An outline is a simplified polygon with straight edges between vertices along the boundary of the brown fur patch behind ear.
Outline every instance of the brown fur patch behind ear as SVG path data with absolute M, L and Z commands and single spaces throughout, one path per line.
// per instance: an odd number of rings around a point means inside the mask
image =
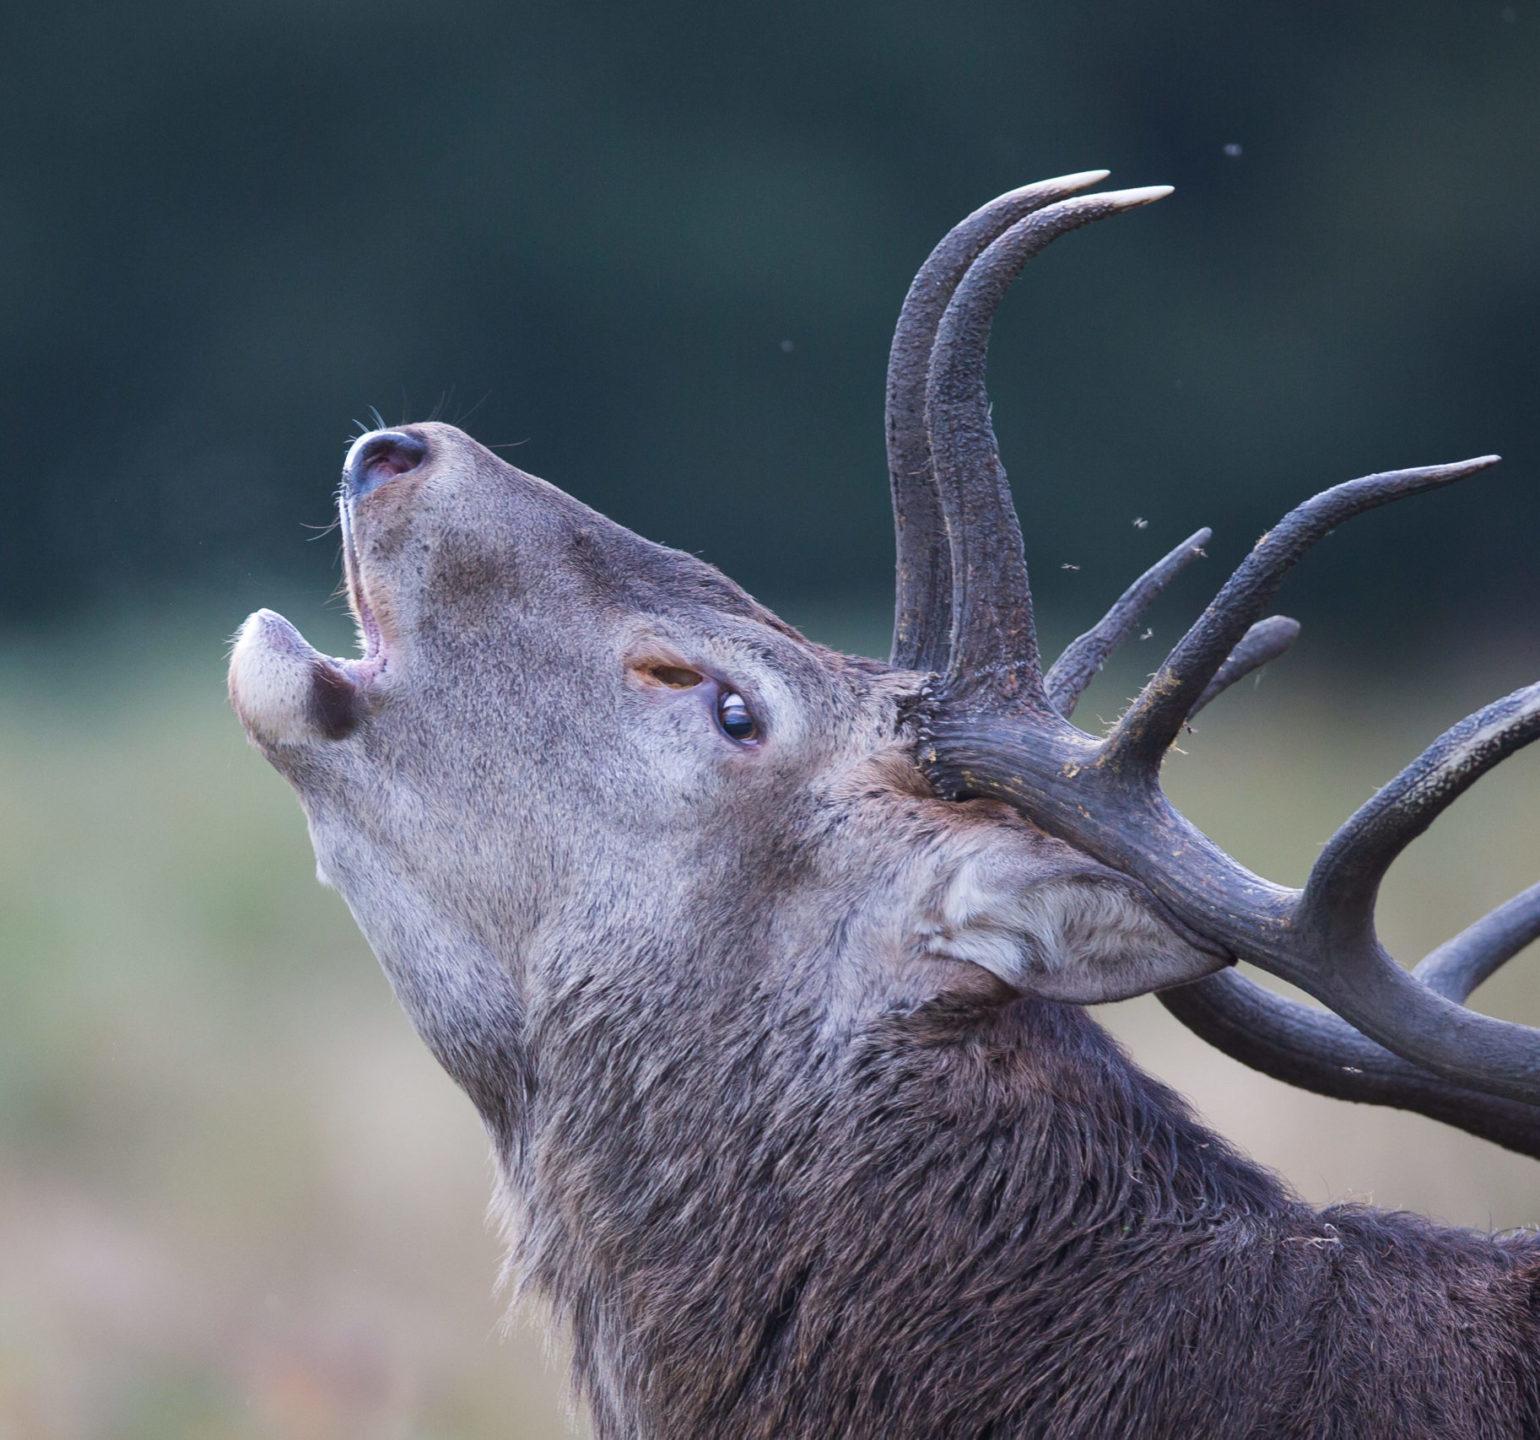
M 919 799 L 936 799 L 935 791 L 919 767 L 908 754 L 894 750 L 875 756 L 869 762 L 869 771 L 873 784 L 901 796 Z

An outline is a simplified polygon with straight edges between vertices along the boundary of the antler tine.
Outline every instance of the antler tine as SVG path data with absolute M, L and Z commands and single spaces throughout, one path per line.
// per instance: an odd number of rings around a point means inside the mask
M 1506 902 L 1430 953 L 1413 971 L 1426 987 L 1451 1000 L 1462 1002 L 1489 976 L 1540 936 L 1540 883 Z
M 1420 1113 L 1534 1158 L 1540 1158 L 1540 1106 L 1488 1095 L 1431 1073 L 1370 1040 L 1339 1017 L 1303 1005 L 1266 990 L 1232 969 L 1159 994 L 1160 1001 L 1180 1022 L 1231 1057 L 1280 1080 L 1335 1098 L 1393 1106 Z M 1492 972 L 1540 937 L 1540 887 L 1539 883 L 1499 907 L 1429 954 L 1413 972 L 1429 989 L 1451 1001 L 1463 1002 Z
M 1104 756 L 1105 764 L 1152 776 L 1213 677 L 1272 598 L 1285 575 L 1312 546 L 1344 521 L 1391 501 L 1447 485 L 1495 465 L 1500 457 L 1485 456 L 1457 463 L 1376 474 L 1336 485 L 1299 505 L 1259 541 L 1125 713 L 1109 740 Z
M 1063 715 L 1113 636 L 1146 602 L 1173 556 L 1144 577 L 1051 673 L 1051 689 L 1041 673 L 1021 536 L 990 422 L 983 370 L 993 313 L 1023 264 L 1059 234 L 1100 216 L 1163 197 L 1165 188 L 1063 199 L 1015 222 L 981 252 L 958 284 L 937 328 L 925 396 L 932 462 L 951 561 L 951 645 L 945 677 L 925 694 L 917 711 L 920 762 L 939 793 L 952 798 L 990 795 L 1013 806 L 1036 825 L 1143 884 L 1193 944 L 1213 957 L 1243 957 L 1311 992 L 1341 1017 L 1327 1026 L 1332 1055 L 1372 1059 L 1373 1080 L 1360 1097 L 1410 1105 L 1482 1133 L 1528 1133 L 1533 1119 L 1510 1102 L 1540 1110 L 1540 1031 L 1481 1015 L 1456 1001 L 1540 926 L 1540 900 L 1520 898 L 1426 961 L 1427 982 L 1399 968 L 1375 938 L 1373 908 L 1380 878 L 1395 855 L 1478 776 L 1540 733 L 1540 685 L 1517 692 L 1456 726 L 1354 816 L 1325 850 L 1304 891 L 1277 886 L 1242 867 L 1177 812 L 1159 787 L 1160 760 L 1187 718 L 1228 685 L 1286 648 L 1298 628 L 1284 617 L 1260 618 L 1283 577 L 1311 546 L 1346 519 L 1394 499 L 1451 483 L 1495 463 L 1497 456 L 1352 480 L 1307 500 L 1261 538 L 1103 742 L 1072 726 Z M 1204 1025 L 1241 1035 L 1235 1016 L 1262 1014 L 1272 1029 L 1250 1043 L 1264 1069 L 1306 1032 L 1292 1012 L 1265 1010 L 1225 979 L 1190 986 Z M 1314 1086 L 1342 1094 L 1354 1087 L 1336 1079 Z M 1321 1067 L 1305 1055 L 1289 1062 L 1302 1073 Z
M 950 637 L 951 587 L 950 558 L 933 470 L 929 435 L 925 423 L 925 395 L 930 359 L 937 327 L 957 285 L 978 254 L 1004 230 L 1026 215 L 1106 179 L 1108 171 L 1094 170 L 1021 187 L 991 201 L 954 227 L 937 245 L 915 277 L 902 306 L 891 345 L 886 388 L 886 437 L 897 546 L 897 575 L 892 663 L 899 668 L 929 670 L 943 669 Z
M 1043 683 L 1050 704 L 1067 720 L 1081 697 L 1111 654 L 1132 631 L 1151 604 L 1187 566 L 1204 554 L 1203 548 L 1213 535 L 1207 526 L 1194 533 L 1160 559 L 1130 585 L 1096 625 L 1069 643 L 1048 671 Z
M 1319 857 L 1305 884 L 1298 923 L 1332 939 L 1372 937 L 1374 904 L 1382 878 L 1397 857 L 1435 818 L 1487 771 L 1540 736 L 1540 683 L 1523 688 L 1489 705 L 1450 728 L 1344 823 Z
M 1304 892 L 1273 885 L 1240 866 L 1172 807 L 1155 780 L 1102 765 L 1103 747 L 1066 723 L 1054 729 L 1017 714 L 950 706 L 938 695 L 927 713 L 921 758 L 941 794 L 990 795 L 1010 803 L 1035 824 L 1139 881 L 1194 935 L 1221 953 L 1243 958 L 1303 988 L 1368 1036 L 1422 1068 L 1474 1090 L 1540 1105 L 1540 1032 L 1464 1009 L 1402 970 L 1381 948 L 1355 899 L 1345 908 L 1307 903 Z M 1409 772 L 1426 781 L 1428 795 L 1465 785 L 1536 732 L 1540 685 L 1507 698 L 1455 729 Z M 1413 802 L 1414 821 L 1390 832 L 1392 844 L 1421 831 L 1438 802 Z M 1398 799 L 1420 791 L 1393 781 L 1379 808 L 1373 802 L 1364 809 L 1393 816 Z
M 1188 985 L 1160 992 L 1158 998 L 1171 1014 L 1201 1038 L 1233 1058 L 1279 1080 L 1332 1098 L 1385 1105 L 1417 1112 L 1533 1158 L 1540 1158 L 1540 1106 L 1488 1094 L 1432 1074 L 1366 1038 L 1340 1017 L 1314 1009 L 1271 992 L 1231 968 Z
M 967 271 L 942 317 L 930 362 L 926 408 L 937 487 L 950 547 L 952 575 L 951 637 L 945 691 L 955 701 L 976 693 L 1042 712 L 1050 711 L 1043 685 L 1030 590 L 1020 530 L 992 428 L 985 379 L 985 363 L 993 316 L 1004 294 L 1028 260 L 1063 233 L 1097 219 L 1158 200 L 1171 192 L 1167 186 L 1067 199 L 1025 217 L 990 244 Z
M 1187 718 L 1189 722 L 1220 694 L 1281 655 L 1291 647 L 1300 632 L 1300 623 L 1287 616 L 1275 615 L 1253 624 L 1220 667 L 1195 703 Z

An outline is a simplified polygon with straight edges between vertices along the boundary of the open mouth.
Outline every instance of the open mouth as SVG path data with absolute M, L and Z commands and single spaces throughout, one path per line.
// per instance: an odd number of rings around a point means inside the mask
M 367 684 L 386 668 L 390 658 L 386 639 L 391 607 L 371 602 L 356 533 L 356 508 L 360 502 L 394 481 L 417 470 L 429 457 L 429 442 L 420 434 L 408 428 L 370 432 L 355 439 L 345 460 L 338 504 L 342 534 L 346 592 L 358 626 L 361 655 L 344 663 L 349 678 L 357 685 Z
M 232 703 L 252 737 L 270 748 L 344 739 L 354 731 L 368 712 L 367 692 L 386 667 L 388 655 L 383 628 L 366 592 L 347 494 L 339 498 L 346 592 L 358 626 L 360 654 L 346 658 L 326 656 L 313 648 L 287 619 L 270 610 L 257 610 L 240 629 L 231 653 L 229 688 Z
M 388 595 L 371 597 L 356 531 L 355 508 L 362 499 L 420 466 L 428 457 L 429 445 L 421 435 L 405 429 L 378 431 L 359 437 L 348 452 L 338 504 L 346 595 L 358 627 L 359 654 L 348 658 L 333 658 L 317 652 L 288 620 L 270 610 L 258 610 L 240 627 L 231 654 L 229 688 L 232 702 L 254 740 L 274 753 L 320 741 L 336 741 L 350 736 L 372 707 L 368 692 L 386 669 L 391 657 L 391 609 Z
M 346 592 L 359 632 L 360 656 L 342 661 L 352 679 L 359 683 L 366 683 L 384 670 L 388 662 L 383 633 L 375 610 L 369 601 L 360 563 L 348 494 L 339 495 L 338 506 L 343 542 L 343 561 Z

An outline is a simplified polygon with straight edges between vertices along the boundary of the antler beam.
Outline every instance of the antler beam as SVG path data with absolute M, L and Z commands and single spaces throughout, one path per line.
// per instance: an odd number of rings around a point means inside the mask
M 1369 1040 L 1340 1018 L 1276 995 L 1233 970 L 1160 993 L 1160 1001 L 1184 1024 L 1228 1054 L 1280 1080 L 1335 1098 L 1392 1105 L 1447 1122 L 1515 1151 L 1540 1159 L 1540 1107 L 1486 1095 L 1433 1075 Z M 1462 1002 L 1495 970 L 1540 936 L 1540 884 L 1500 906 L 1430 954 L 1416 969 L 1416 978 L 1451 1001 Z
M 933 251 L 915 277 L 901 309 L 890 351 L 886 396 L 886 436 L 897 549 L 897 578 L 892 663 L 902 669 L 939 670 L 944 666 L 950 637 L 951 567 L 925 416 L 927 379 L 937 328 L 959 281 L 983 249 L 1024 216 L 1105 180 L 1108 172 L 1099 169 L 1021 187 L 986 204 L 952 229 Z
M 1059 236 L 1094 220 L 1164 198 L 1167 186 L 1066 199 L 1026 216 L 994 240 L 964 274 L 939 324 L 927 382 L 926 409 L 939 502 L 951 553 L 952 599 L 946 689 L 954 704 L 999 702 L 1046 713 L 1052 711 L 1043 684 L 1029 581 L 1017 519 L 992 429 L 985 380 L 985 360 L 994 311 L 1026 263 Z
M 1175 919 L 1218 951 L 1254 962 L 1326 1002 L 1342 1019 L 1324 1021 L 1229 974 L 1173 992 L 1168 1003 L 1182 1018 L 1265 1069 L 1316 1077 L 1311 1087 L 1409 1106 L 1521 1147 L 1540 1145 L 1540 1032 L 1468 1011 L 1461 991 L 1526 943 L 1537 902 L 1521 896 L 1409 975 L 1387 955 L 1374 933 L 1373 908 L 1380 880 L 1395 856 L 1480 775 L 1540 734 L 1540 685 L 1516 692 L 1455 726 L 1350 819 L 1326 849 L 1303 891 L 1277 886 L 1239 866 L 1173 808 L 1159 787 L 1159 765 L 1184 724 L 1219 691 L 1285 649 L 1298 631 L 1292 620 L 1262 615 L 1289 569 L 1338 524 L 1379 505 L 1475 475 L 1498 457 L 1378 474 L 1336 486 L 1299 505 L 1259 542 L 1103 740 L 1066 719 L 1087 683 L 1148 604 L 1201 547 L 1202 531 L 1154 566 L 1043 675 L 1021 534 L 990 421 L 984 364 L 994 311 L 1025 263 L 1068 229 L 1163 198 L 1166 187 L 1051 199 L 1093 176 L 1022 190 L 976 213 L 939 248 L 905 306 L 912 327 L 894 342 L 888 432 L 901 543 L 896 653 L 939 673 L 922 716 L 921 762 L 944 795 L 1001 797 L 1043 828 L 1143 882 Z M 918 348 L 933 330 L 923 408 L 926 443 L 913 433 Z M 913 548 L 924 537 L 934 548 L 923 565 Z M 938 628 L 944 617 L 950 637 L 942 664 Z M 924 601 L 931 607 L 924 622 L 904 610 Z

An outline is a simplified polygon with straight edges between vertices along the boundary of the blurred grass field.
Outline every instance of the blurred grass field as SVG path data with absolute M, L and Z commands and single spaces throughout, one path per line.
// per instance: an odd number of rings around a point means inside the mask
M 218 635 L 130 625 L 0 659 L 0 1437 L 83 1440 L 334 1440 L 359 1436 L 443 1440 L 562 1435 L 568 1422 L 560 1363 L 547 1361 L 538 1317 L 520 1317 L 504 1339 L 493 1284 L 500 1252 L 483 1218 L 490 1183 L 486 1148 L 470 1108 L 415 1039 L 338 897 L 316 886 L 301 816 L 288 790 L 245 745 L 225 702 Z M 1289 666 L 1217 704 L 1167 769 L 1173 795 L 1218 840 L 1263 874 L 1298 883 L 1318 845 L 1354 806 L 1447 723 L 1526 677 L 1469 657 L 1440 653 L 1436 681 L 1416 674 L 1397 692 Z M 1540 1169 L 1423 1120 L 1299 1095 L 1219 1057 L 1144 1000 L 1105 1013 L 1149 1068 L 1184 1090 L 1216 1126 L 1315 1200 L 1353 1196 L 1482 1227 L 1540 1222 Z M 1522 756 L 1472 794 L 1403 860 L 1385 893 L 1386 939 L 1411 957 L 1537 877 L 1540 765 Z M 1494 1012 L 1540 1024 L 1540 968 L 1530 956 L 1479 997 Z M 1094 691 L 1086 714 L 1112 714 L 1132 677 L 1125 670 Z

